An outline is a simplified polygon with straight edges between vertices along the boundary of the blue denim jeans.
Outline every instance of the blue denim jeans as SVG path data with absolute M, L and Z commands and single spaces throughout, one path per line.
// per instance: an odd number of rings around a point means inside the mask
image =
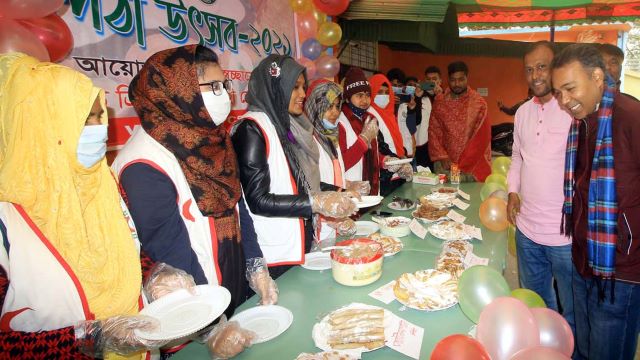
M 572 284 L 573 265 L 571 255 L 571 245 L 557 246 L 547 246 L 538 244 L 525 236 L 520 230 L 516 228 L 516 245 L 518 260 L 519 281 L 522 287 L 532 290 L 541 296 L 548 308 L 558 311 L 559 309 L 553 284 L 554 278 L 557 284 L 558 296 L 562 310 L 562 314 L 569 324 L 575 335 L 575 327 Z
M 606 287 L 604 301 L 598 301 L 598 288 L 594 279 L 584 278 L 574 269 L 573 281 L 574 293 L 574 304 L 576 324 L 576 349 L 574 359 L 605 360 L 634 360 L 640 327 L 640 284 L 635 284 L 619 281 L 615 281 L 614 294 L 614 304 L 610 303 L 610 282 Z

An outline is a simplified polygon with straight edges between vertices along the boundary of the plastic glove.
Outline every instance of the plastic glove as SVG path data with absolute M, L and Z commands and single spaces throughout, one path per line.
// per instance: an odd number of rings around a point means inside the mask
M 337 236 L 347 236 L 351 237 L 356 233 L 357 229 L 357 225 L 353 220 L 349 218 L 328 222 L 329 226 L 337 231 Z
M 370 144 L 372 140 L 376 139 L 379 130 L 377 121 L 374 117 L 370 117 L 364 122 L 362 131 L 361 131 L 360 135 L 367 144 Z
M 398 176 L 400 176 L 400 178 L 404 179 L 407 181 L 411 181 L 413 176 L 413 169 L 411 165 L 409 164 L 403 164 L 397 172 Z
M 241 328 L 236 321 L 227 321 L 225 316 L 223 315 L 218 323 L 207 337 L 206 344 L 212 359 L 227 359 L 235 356 L 251 345 L 256 336 L 254 332 Z
M 353 191 L 355 191 L 361 195 L 369 195 L 371 188 L 370 183 L 367 181 L 347 181 L 346 184 L 346 190 Z
M 387 156 L 383 159 L 383 168 L 393 173 L 395 173 L 403 166 L 401 165 L 386 165 L 387 161 L 388 162 L 399 160 L 397 157 Z
M 311 198 L 312 212 L 320 214 L 327 217 L 338 218 L 345 218 L 356 212 L 357 209 L 355 203 L 351 200 L 352 196 L 347 192 L 339 193 L 341 192 L 328 191 L 323 192 L 311 192 Z
M 160 326 L 159 320 L 151 317 L 142 315 L 123 315 L 119 316 L 115 316 L 101 320 L 93 320 L 83 321 L 75 325 L 74 329 L 76 341 L 79 345 L 80 352 L 92 357 L 103 357 L 105 353 L 112 352 L 124 355 L 146 350 L 150 350 L 159 348 L 165 345 L 169 341 L 153 341 L 142 339 L 136 336 L 134 330 L 139 329 L 147 331 L 152 331 Z
M 183 270 L 171 266 L 165 263 L 158 263 L 153 267 L 149 276 L 144 285 L 143 290 L 148 301 L 152 302 L 163 296 L 180 289 L 186 289 L 195 295 L 195 282 L 192 276 L 188 274 Z
M 278 299 L 278 289 L 276 283 L 271 277 L 268 270 L 266 262 L 264 258 L 252 258 L 246 260 L 246 276 L 250 287 L 255 293 L 259 295 L 261 299 L 259 303 L 261 305 L 267 305 L 276 304 Z

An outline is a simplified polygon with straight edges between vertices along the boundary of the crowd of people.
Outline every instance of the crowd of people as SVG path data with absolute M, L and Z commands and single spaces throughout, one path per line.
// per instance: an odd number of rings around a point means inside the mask
M 304 255 L 337 237 L 355 234 L 355 200 L 365 195 L 386 195 L 411 179 L 418 164 L 441 174 L 458 167 L 462 182 L 482 182 L 491 172 L 491 129 L 486 100 L 468 85 L 469 67 L 459 60 L 447 65 L 447 87 L 439 67 L 427 66 L 422 80 L 406 76 L 398 69 L 368 77 L 362 69 L 352 66 L 338 83 L 324 79 L 308 81 L 305 68 L 289 56 L 269 55 L 251 73 L 247 94 L 248 111 L 232 124 L 225 123 L 232 107 L 231 86 L 214 51 L 199 45 L 187 45 L 154 53 L 130 83 L 129 98 L 142 122 L 109 167 L 106 161 L 107 119 L 104 92 L 76 71 L 17 53 L 0 55 L 0 299 L 3 305 L 0 320 L 0 352 L 15 358 L 136 357 L 174 352 L 181 344 L 141 340 L 134 331 L 159 326 L 152 318 L 137 314 L 143 306 L 173 291 L 205 284 L 223 285 L 232 294 L 227 317 L 254 292 L 262 305 L 278 303 L 276 279 L 291 267 L 304 263 Z M 639 101 L 619 91 L 620 53 L 588 45 L 570 45 L 557 55 L 552 43 L 533 43 L 524 56 L 524 71 L 532 96 L 515 113 L 513 160 L 509 175 L 508 215 L 516 230 L 521 285 L 539 293 L 550 308 L 561 311 L 576 334 L 576 359 L 633 359 L 640 323 L 640 245 L 632 236 L 640 230 L 640 145 Z M 228 359 L 250 345 L 253 334 L 222 318 L 192 338 L 207 343 L 214 356 Z M 393 161 L 413 157 L 411 164 Z

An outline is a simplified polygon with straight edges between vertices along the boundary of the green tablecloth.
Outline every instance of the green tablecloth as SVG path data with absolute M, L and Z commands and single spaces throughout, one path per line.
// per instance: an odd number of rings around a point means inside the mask
M 313 325 L 326 314 L 353 301 L 379 306 L 391 311 L 400 317 L 425 329 L 420 355 L 420 359 L 428 359 L 434 347 L 442 338 L 455 333 L 467 333 L 473 324 L 461 311 L 459 305 L 438 312 L 428 312 L 405 308 L 398 302 L 394 301 L 387 305 L 369 296 L 370 292 L 395 279 L 403 273 L 433 268 L 436 256 L 440 253 L 441 241 L 429 234 L 422 240 L 412 234 L 401 239 L 405 247 L 400 253 L 384 259 L 382 278 L 371 284 L 361 287 L 349 287 L 341 285 L 334 281 L 330 270 L 320 271 L 312 271 L 296 266 L 280 277 L 277 282 L 280 291 L 278 304 L 289 309 L 293 313 L 294 319 L 290 328 L 278 337 L 265 343 L 255 345 L 241 353 L 236 359 L 256 359 L 265 360 L 294 359 L 302 352 L 314 353 L 322 350 L 315 347 L 311 334 Z M 504 268 L 507 245 L 505 232 L 496 233 L 482 228 L 483 241 L 473 240 L 473 252 L 478 256 L 491 259 L 489 265 L 502 272 Z M 384 200 L 380 209 L 392 212 L 396 215 L 411 217 L 411 211 L 392 211 L 386 206 L 394 195 L 417 200 L 420 195 L 429 194 L 432 186 L 408 183 L 398 189 Z M 481 226 L 478 216 L 480 201 L 479 193 L 482 183 L 460 184 L 460 188 L 472 196 L 468 210 L 455 210 L 467 217 L 466 224 Z M 172 359 L 207 359 L 208 355 L 206 348 L 200 344 L 192 343 L 177 353 Z M 381 349 L 363 354 L 363 359 L 411 359 L 389 348 L 385 347 Z M 236 313 L 257 305 L 258 299 L 254 296 L 239 307 Z M 362 219 L 369 219 L 370 215 L 365 215 Z

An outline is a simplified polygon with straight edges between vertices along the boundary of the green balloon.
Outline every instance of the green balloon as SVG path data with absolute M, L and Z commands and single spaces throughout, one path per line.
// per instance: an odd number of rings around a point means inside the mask
M 511 158 L 502 156 L 495 159 L 492 163 L 492 173 L 497 174 L 501 174 L 504 176 L 506 176 L 510 167 L 511 163 Z
M 511 291 L 511 296 L 520 300 L 526 305 L 530 308 L 545 308 L 547 307 L 543 299 L 535 292 L 529 289 L 519 288 Z
M 506 193 L 506 187 L 501 184 L 500 184 L 493 182 L 487 183 L 485 182 L 481 189 L 480 196 L 482 201 L 483 201 L 491 196 L 490 195 L 496 191 L 501 190 L 505 191 Z
M 517 257 L 517 251 L 515 235 L 515 227 L 511 224 L 508 228 L 507 232 L 508 246 L 508 250 L 511 255 Z
M 485 180 L 485 184 L 488 183 L 496 183 L 501 185 L 505 187 L 506 190 L 507 186 L 507 179 L 505 175 L 504 175 L 496 173 L 489 175 Z
M 479 265 L 466 269 L 460 277 L 458 283 L 458 295 L 460 307 L 465 315 L 472 321 L 477 324 L 481 313 L 485 306 L 492 302 L 495 298 L 500 297 L 509 296 L 510 289 L 505 279 L 499 272 L 488 266 L 482 265 Z

